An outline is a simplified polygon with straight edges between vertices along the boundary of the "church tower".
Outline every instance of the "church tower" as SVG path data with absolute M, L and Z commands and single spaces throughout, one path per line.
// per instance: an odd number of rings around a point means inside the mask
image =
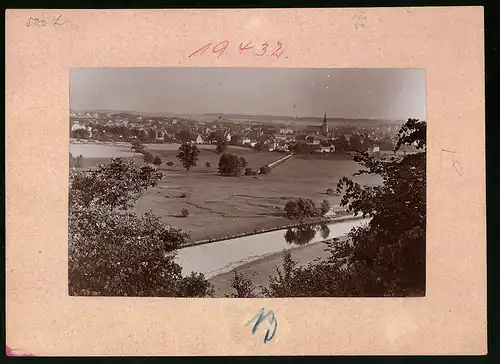
M 326 110 L 325 113 L 323 123 L 321 129 L 322 127 L 322 133 L 323 135 L 327 135 L 328 133 L 328 125 L 327 121 Z

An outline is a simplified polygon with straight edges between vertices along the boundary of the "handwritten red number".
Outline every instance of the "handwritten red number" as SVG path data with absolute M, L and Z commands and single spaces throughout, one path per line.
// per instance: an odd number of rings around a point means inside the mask
M 229 42 L 228 40 L 225 40 L 221 42 L 214 46 L 213 51 L 213 53 L 219 53 L 217 56 L 218 59 L 225 51 L 228 46 Z M 220 49 L 217 47 L 221 46 Z
M 283 45 L 279 40 L 277 43 L 279 47 L 270 55 L 272 56 L 276 56 L 276 58 L 278 58 L 282 55 L 284 51 L 282 51 L 278 53 L 278 51 L 280 51 Z
M 239 48 L 240 52 L 240 56 L 241 55 L 243 51 L 248 50 L 253 48 L 255 47 L 249 47 L 249 46 L 251 43 L 251 41 L 249 42 L 243 47 L 242 48 L 243 44 L 241 41 Z
M 256 56 L 260 56 L 261 57 L 265 54 L 267 50 L 268 44 L 266 41 L 263 45 L 262 43 L 262 52 L 261 54 L 257 53 Z
M 211 42 L 201 48 L 197 50 L 191 54 L 189 56 L 190 59 L 193 55 L 199 54 L 198 53 L 201 52 L 200 54 L 202 54 L 210 47 L 212 43 Z

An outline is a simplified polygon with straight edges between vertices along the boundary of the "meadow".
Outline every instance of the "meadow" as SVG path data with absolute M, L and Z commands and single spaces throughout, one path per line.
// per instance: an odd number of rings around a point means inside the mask
M 136 205 L 136 211 L 142 213 L 150 210 L 169 224 L 190 233 L 190 242 L 202 240 L 226 237 L 237 234 L 282 226 L 290 224 L 290 220 L 284 217 L 283 208 L 288 199 L 301 197 L 308 198 L 319 203 L 326 198 L 332 206 L 339 205 L 340 195 L 326 195 L 327 188 L 335 188 L 339 179 L 345 176 L 350 177 L 361 167 L 347 155 L 326 159 L 308 159 L 296 156 L 275 168 L 267 175 L 228 177 L 222 177 L 217 172 L 217 166 L 220 155 L 216 154 L 213 145 L 199 145 L 200 153 L 197 165 L 186 172 L 176 158 L 178 145 L 170 144 L 153 144 L 146 146 L 146 150 L 162 158 L 163 163 L 159 169 L 166 175 L 158 186 L 149 189 Z M 280 158 L 286 154 L 271 152 L 258 152 L 251 149 L 230 146 L 226 152 L 245 157 L 250 168 L 257 170 L 262 166 Z M 110 153 L 99 158 L 85 158 L 85 167 L 91 167 L 108 161 L 114 156 L 110 148 Z M 360 176 L 353 179 L 364 185 L 372 185 L 380 183 L 379 178 L 371 176 Z M 138 154 L 134 157 L 138 165 L 142 165 L 142 156 Z M 181 209 L 189 210 L 189 216 L 182 218 Z M 167 166 L 167 162 L 173 162 L 174 166 Z M 210 167 L 206 167 L 206 162 L 210 162 Z

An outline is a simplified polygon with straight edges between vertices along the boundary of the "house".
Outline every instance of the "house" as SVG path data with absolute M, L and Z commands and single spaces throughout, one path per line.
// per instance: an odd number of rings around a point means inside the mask
M 310 134 L 305 139 L 306 143 L 312 145 L 319 145 L 320 143 L 320 139 L 315 136 Z
M 322 140 L 320 143 L 318 151 L 322 153 L 334 153 L 336 149 L 333 140 Z
M 228 129 L 224 128 L 218 128 L 213 131 L 213 133 L 215 133 L 215 138 L 224 138 L 228 141 L 232 140 L 231 139 L 231 135 Z
M 243 145 L 250 144 L 251 142 L 251 140 L 247 137 L 242 137 L 241 142 Z
M 195 141 L 196 144 L 203 144 L 204 140 L 202 136 L 200 135 L 198 135 Z
M 295 131 L 291 128 L 280 128 L 280 134 L 284 135 L 287 134 L 293 134 L 294 132 Z
M 286 152 L 288 152 L 289 151 L 288 144 L 286 141 L 279 141 L 275 149 L 279 151 Z

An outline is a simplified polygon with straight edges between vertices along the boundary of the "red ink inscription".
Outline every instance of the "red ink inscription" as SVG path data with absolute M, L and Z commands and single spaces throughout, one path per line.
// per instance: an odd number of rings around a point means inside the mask
M 263 53 L 257 53 L 256 56 L 260 56 L 260 57 L 264 56 L 265 52 L 266 53 L 268 45 L 268 44 L 267 40 L 266 42 L 262 44 L 261 52 Z
M 274 57 L 278 58 L 282 55 L 284 51 L 280 51 L 283 45 L 282 42 L 278 41 L 277 43 L 278 47 L 271 55 L 272 56 L 276 56 Z
M 241 55 L 243 51 L 252 49 L 253 48 L 255 47 L 249 47 L 249 46 L 251 43 L 251 41 L 249 42 L 243 47 L 241 46 L 243 46 L 243 42 L 241 42 L 239 48 L 240 52 L 240 56 Z
M 201 52 L 200 55 L 204 53 L 211 45 L 212 44 L 211 42 L 201 48 L 197 50 L 191 54 L 190 53 L 189 58 L 193 56 L 194 55 L 199 54 L 197 53 Z
M 229 40 L 225 40 L 221 42 L 214 46 L 213 51 L 213 53 L 220 53 L 217 55 L 217 59 L 218 58 L 224 53 L 227 48 L 229 44 Z M 222 46 L 219 48 L 217 47 Z

